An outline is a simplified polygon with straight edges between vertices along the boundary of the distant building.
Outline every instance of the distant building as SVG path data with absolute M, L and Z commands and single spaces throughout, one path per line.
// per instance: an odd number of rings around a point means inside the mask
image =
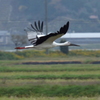
M 76 42 L 81 44 L 82 42 L 82 44 L 95 43 L 99 43 L 100 45 L 100 33 L 67 33 L 67 34 L 61 37 L 61 38 L 65 38 L 70 41 Z
M 6 45 L 10 43 L 11 43 L 10 37 L 10 33 L 7 31 L 0 31 L 0 45 Z
M 92 32 L 88 32 L 86 33 L 67 33 L 63 36 L 62 37 L 62 38 L 66 37 L 64 38 L 100 38 L 100 33 L 95 33 L 97 32 L 91 33 Z

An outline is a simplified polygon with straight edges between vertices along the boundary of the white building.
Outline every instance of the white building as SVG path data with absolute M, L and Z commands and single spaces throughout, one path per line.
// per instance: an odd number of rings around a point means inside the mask
M 67 34 L 61 37 L 63 38 L 100 38 L 100 33 L 66 33 Z
M 10 33 L 7 32 L 9 31 L 0 31 L 0 45 L 5 45 L 10 43 L 11 42 L 10 37 Z

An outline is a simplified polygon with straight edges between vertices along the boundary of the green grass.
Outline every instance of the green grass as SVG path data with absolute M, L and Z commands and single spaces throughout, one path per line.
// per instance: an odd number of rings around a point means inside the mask
M 69 96 L 73 97 L 86 96 L 90 97 L 97 96 L 100 94 L 100 85 L 88 85 L 84 86 L 83 84 L 83 86 L 77 85 L 63 85 L 65 86 L 61 85 L 36 85 L 34 86 L 22 86 L 16 87 L 18 86 L 14 87 L 1 87 L 0 90 L 0 96 L 6 96 L 10 97 L 11 96 L 24 97 L 37 96 L 35 97 L 42 96 L 53 97 L 57 96 L 59 97 L 64 96 L 71 97 Z
M 98 64 L 63 64 L 65 65 L 61 64 L 47 65 L 41 65 L 43 64 L 39 65 L 33 65 L 35 64 L 31 65 L 26 65 L 18 63 L 20 64 L 18 64 L 16 60 L 16 62 L 14 61 L 11 62 L 11 61 L 7 62 L 1 62 L 0 65 L 0 72 L 18 72 L 16 71 L 21 72 L 21 71 L 24 72 L 32 72 L 30 71 L 35 72 L 40 72 L 38 71 L 43 72 L 43 71 L 45 72 L 49 72 L 53 71 L 51 72 L 57 71 L 55 72 L 60 71 L 99 71 L 100 69 L 100 65 Z
M 46 75 L 42 74 L 39 74 L 41 75 L 12 75 L 14 76 L 8 75 L 9 76 L 5 75 L 0 76 L 0 79 L 100 79 L 100 74 L 95 75 L 91 74 L 93 75 L 84 74 L 86 75 L 80 75 L 82 74 L 78 75 L 70 75 L 66 74 L 58 75 L 51 75 L 53 74 L 49 75 L 44 74 Z
M 16 100 L 18 96 L 19 97 L 27 97 L 31 99 L 31 98 L 39 96 L 39 97 L 43 98 L 43 100 L 53 99 L 55 100 L 60 98 L 60 100 L 62 99 L 63 100 L 64 96 L 69 97 L 73 100 L 78 97 L 83 96 L 85 100 L 86 97 L 91 97 L 95 96 L 95 98 L 100 96 L 100 65 L 98 64 L 63 64 L 43 65 L 26 65 L 21 63 L 26 62 L 30 62 L 37 61 L 41 62 L 46 61 L 71 61 L 73 60 L 74 62 L 75 57 L 63 57 L 65 58 L 60 57 L 60 58 L 53 57 L 47 58 L 49 57 L 37 57 L 37 58 L 22 60 L 0 60 L 0 96 L 7 96 L 3 98 L 9 97 L 13 97 L 11 98 L 17 97 L 13 100 Z M 86 62 L 87 61 L 89 57 L 78 57 L 77 62 L 78 60 L 84 62 Z M 94 61 L 99 60 L 99 57 L 95 59 L 95 58 L 90 57 L 90 60 Z M 48 98 L 52 96 L 57 98 L 56 99 L 52 98 Z M 58 98 L 55 96 L 59 96 L 59 98 Z M 36 98 L 37 100 L 40 98 Z
M 16 64 L 15 60 L 14 62 L 11 63 L 7 62 L 2 62 L 0 65 L 0 78 L 2 79 L 6 79 L 4 78 L 9 79 L 99 79 L 100 77 L 100 68 L 99 64 L 67 64 L 61 65 L 63 64 L 45 65 L 30 65 Z
M 30 72 L 28 72 L 24 71 L 26 72 L 23 71 L 19 72 L 21 71 L 17 72 L 19 71 L 15 72 L 17 71 L 13 72 L 15 71 L 9 72 L 0 72 L 0 76 L 23 76 L 21 75 L 26 76 L 28 76 L 26 75 L 30 76 L 34 76 L 38 75 L 36 76 L 41 75 L 53 75 L 51 76 L 55 75 L 53 76 L 57 75 L 55 76 L 69 75 L 100 75 L 100 71 L 96 70 L 97 71 L 83 71 L 85 70 L 81 71 L 81 74 L 80 71 L 75 70 L 77 71 L 75 71 L 44 71 L 46 72 L 43 71 L 39 72 L 41 71 L 37 72 L 28 71 Z
M 79 97 L 75 98 L 71 97 L 27 97 L 29 98 L 24 97 L 20 98 L 16 97 L 8 97 L 10 98 L 6 97 L 1 97 L 0 100 L 100 100 L 100 97 Z
M 6 63 L 10 64 L 13 63 L 11 64 L 16 63 L 29 62 L 35 62 L 40 61 L 40 62 L 45 61 L 49 62 L 47 61 L 77 61 L 86 62 L 90 61 L 88 62 L 95 61 L 100 61 L 100 57 L 98 56 L 99 57 L 92 56 L 94 57 L 88 56 L 84 56 L 86 57 L 77 55 L 76 56 L 72 56 L 66 55 L 66 56 L 52 57 L 53 56 L 49 57 L 51 56 L 47 57 L 49 56 L 41 57 L 37 57 L 27 58 L 20 60 L 12 60 L 14 59 L 10 60 L 0 60 L 0 64 L 4 63 L 4 61 L 6 65 Z M 77 50 L 77 52 L 78 52 L 78 51 Z M 95 53 L 95 52 L 94 51 L 94 53 Z
M 6 52 L 0 51 L 0 60 L 16 60 L 20 59 L 18 60 L 25 59 L 23 60 L 27 59 L 29 60 L 30 58 L 30 60 L 34 59 L 34 61 L 40 60 L 40 58 L 42 62 L 44 60 L 46 61 L 51 60 L 55 61 L 53 60 L 58 60 L 63 61 L 61 60 L 66 60 L 66 58 L 69 60 L 76 61 L 80 61 L 80 60 L 86 63 L 91 63 L 91 61 L 96 61 L 100 60 L 97 58 L 100 58 L 100 50 L 94 50 L 96 51 L 92 50 L 73 50 L 69 51 L 69 54 L 67 55 L 59 51 L 49 51 L 49 54 L 44 53 L 47 51 L 43 50 L 40 51 L 36 50 L 23 50 L 25 51 L 10 52 Z M 77 56 L 77 60 L 76 58 Z

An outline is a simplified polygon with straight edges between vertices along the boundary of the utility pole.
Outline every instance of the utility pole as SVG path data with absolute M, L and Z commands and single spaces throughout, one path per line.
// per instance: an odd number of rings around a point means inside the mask
M 47 0 L 45 0 L 45 19 L 46 31 L 46 36 L 48 32 L 48 11 L 47 4 Z
M 45 32 L 47 36 L 48 30 L 48 11 L 47 0 L 45 0 Z M 50 53 L 49 52 L 47 48 L 46 50 L 46 54 Z

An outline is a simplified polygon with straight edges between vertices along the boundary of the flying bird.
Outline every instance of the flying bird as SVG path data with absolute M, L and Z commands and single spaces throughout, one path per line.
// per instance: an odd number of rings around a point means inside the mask
M 55 40 L 66 34 L 68 30 L 69 26 L 69 21 L 63 26 L 59 29 L 60 30 L 56 32 L 52 32 L 48 34 L 47 35 L 43 34 L 43 20 L 42 22 L 38 21 L 37 24 L 35 20 L 34 25 L 31 24 L 31 28 L 27 28 L 27 31 L 25 28 L 26 34 L 27 32 L 28 41 L 30 41 L 31 45 L 26 46 L 22 47 L 17 47 L 14 49 L 23 49 L 34 48 L 39 49 L 50 48 L 58 46 L 78 46 L 80 45 L 69 43 L 71 42 L 67 41 L 63 43 L 57 43 Z

